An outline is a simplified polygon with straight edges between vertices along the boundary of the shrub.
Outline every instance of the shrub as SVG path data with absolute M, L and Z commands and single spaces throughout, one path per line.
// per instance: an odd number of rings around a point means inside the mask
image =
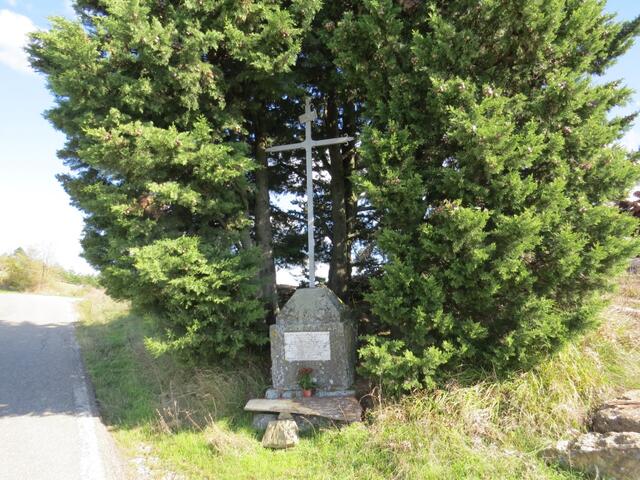
M 603 1 L 570 1 L 421 2 L 409 15 L 395 2 L 366 2 L 360 15 L 347 16 L 339 27 L 333 50 L 341 52 L 338 63 L 364 93 L 371 123 L 362 140 L 364 171 L 358 182 L 380 215 L 378 244 L 385 258 L 384 275 L 373 280 L 369 300 L 380 325 L 379 334 L 367 337 L 360 352 L 363 372 L 381 379 L 389 390 L 401 391 L 432 384 L 450 370 L 470 366 L 507 371 L 531 365 L 592 323 L 599 303 L 597 293 L 638 248 L 632 234 L 638 222 L 614 206 L 640 176 L 636 157 L 617 144 L 634 117 L 608 118 L 611 109 L 628 101 L 631 92 L 616 82 L 595 85 L 592 80 L 630 46 L 640 20 L 620 24 L 603 12 Z
M 70 171 L 58 178 L 86 219 L 82 243 L 86 260 L 101 273 L 101 281 L 110 295 L 162 311 L 170 334 L 163 346 L 198 353 L 234 353 L 241 347 L 268 341 L 255 300 L 258 289 L 254 265 L 260 264 L 251 230 L 255 185 L 252 180 L 256 164 L 250 155 L 251 134 L 245 114 L 248 108 L 262 112 L 263 90 L 272 78 L 289 70 L 299 52 L 303 30 L 317 9 L 318 2 L 224 2 L 213 6 L 208 2 L 189 2 L 183 5 L 156 1 L 126 2 L 111 0 L 100 2 L 77 2 L 78 21 L 54 17 L 51 30 L 33 33 L 28 49 L 34 69 L 45 74 L 56 103 L 45 116 L 67 136 L 66 146 L 58 152 Z
M 219 355 L 233 356 L 248 345 L 261 345 L 267 342 L 266 323 L 261 322 L 264 312 L 256 295 L 255 280 L 256 274 L 255 259 L 247 255 L 226 254 L 212 245 L 202 245 L 197 237 L 182 237 L 174 240 L 160 240 L 150 245 L 131 250 L 138 276 L 131 293 L 137 304 L 154 310 L 165 319 L 169 327 L 166 339 L 150 341 L 149 345 L 158 353 L 168 349 L 204 356 Z
M 4 274 L 1 280 L 1 287 L 6 289 L 18 291 L 28 291 L 33 290 L 41 283 L 46 266 L 41 262 L 33 258 L 21 249 L 17 249 L 12 255 L 3 258 Z

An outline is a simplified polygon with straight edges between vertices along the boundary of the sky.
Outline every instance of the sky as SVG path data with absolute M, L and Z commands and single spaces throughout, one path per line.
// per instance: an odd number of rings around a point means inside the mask
M 70 0 L 0 0 L 0 254 L 10 252 L 19 247 L 36 249 L 49 260 L 80 273 L 91 273 L 92 269 L 81 256 L 80 238 L 82 227 L 82 214 L 69 204 L 69 198 L 54 177 L 65 170 L 55 152 L 63 146 L 64 136 L 55 130 L 43 117 L 42 113 L 53 105 L 43 77 L 30 70 L 23 48 L 28 31 L 48 28 L 48 16 L 74 16 Z M 622 79 L 626 85 L 640 92 L 640 41 L 604 76 L 603 81 Z M 617 13 L 620 19 L 630 19 L 640 15 L 640 2 L 633 0 L 608 0 L 607 11 Z M 622 141 L 628 149 L 637 149 L 640 145 L 640 120 Z M 636 92 L 631 104 L 615 113 L 626 114 L 640 109 L 640 94 Z M 292 279 L 286 272 L 279 272 L 279 281 Z M 320 266 L 319 275 L 326 275 L 326 266 Z

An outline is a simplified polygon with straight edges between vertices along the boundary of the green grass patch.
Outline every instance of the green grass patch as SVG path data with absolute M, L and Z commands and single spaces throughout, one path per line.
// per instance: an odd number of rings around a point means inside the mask
M 533 479 L 584 479 L 579 473 L 546 465 L 538 457 L 539 450 L 574 431 L 584 431 L 587 415 L 599 402 L 626 389 L 640 388 L 640 317 L 627 307 L 640 308 L 640 277 L 623 277 L 619 295 L 603 316 L 602 327 L 567 346 L 533 370 L 503 380 L 489 376 L 484 381 L 463 385 L 461 379 L 451 379 L 449 386 L 435 391 L 418 392 L 397 402 L 386 402 L 375 396 L 375 407 L 368 411 L 364 423 L 337 430 L 325 430 L 303 437 L 298 447 L 287 451 L 270 451 L 260 447 L 260 436 L 250 429 L 251 416 L 241 410 L 247 399 L 262 395 L 268 382 L 268 358 L 245 358 L 232 365 L 187 366 L 166 355 L 155 359 L 145 348 L 143 339 L 156 333 L 152 319 L 132 314 L 128 307 L 95 292 L 80 305 L 82 322 L 77 331 L 105 423 L 110 426 L 118 442 L 133 457 L 144 457 L 158 479 L 169 471 L 194 479 Z

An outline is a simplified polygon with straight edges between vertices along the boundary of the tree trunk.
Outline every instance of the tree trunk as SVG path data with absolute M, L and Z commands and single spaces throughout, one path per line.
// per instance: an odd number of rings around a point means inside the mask
M 330 262 L 328 287 L 342 300 L 347 300 L 348 286 L 351 274 L 350 249 L 346 200 L 347 190 L 344 159 L 340 145 L 333 145 L 329 148 L 330 158 L 330 167 L 331 181 L 330 185 L 332 205 L 332 250 Z M 327 102 L 327 121 L 331 137 L 337 137 L 340 133 L 338 123 L 338 111 L 334 95 L 329 95 Z
M 357 168 L 357 155 L 355 145 L 351 143 L 343 157 L 346 213 L 347 231 L 347 243 L 346 248 L 348 253 L 349 263 L 349 271 L 348 282 L 350 282 L 352 273 L 351 254 L 352 243 L 357 230 L 356 218 L 357 214 L 357 195 L 355 194 L 351 177 Z M 348 135 L 355 137 L 357 129 L 356 110 L 355 102 L 349 102 L 345 105 L 343 118 L 344 130 Z
M 267 154 L 265 150 L 267 139 L 258 122 L 256 130 L 255 158 L 258 167 L 256 171 L 255 224 L 256 237 L 257 243 L 262 253 L 262 267 L 260 272 L 261 288 L 261 296 L 271 316 L 275 316 L 278 312 L 278 301 L 276 285 L 276 275 L 273 251 L 273 238 L 271 220 L 271 213 L 269 197 L 269 182 Z

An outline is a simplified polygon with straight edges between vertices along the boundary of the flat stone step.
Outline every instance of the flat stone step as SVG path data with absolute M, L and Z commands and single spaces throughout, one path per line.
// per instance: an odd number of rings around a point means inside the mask
M 362 409 L 358 401 L 352 397 L 309 397 L 311 398 L 289 399 L 252 399 L 245 405 L 244 410 L 254 412 L 264 412 L 285 413 L 316 416 L 327 418 L 336 421 L 341 421 L 350 423 L 361 421 L 362 413 Z
M 638 308 L 629 307 L 623 306 L 614 306 L 613 309 L 614 311 L 618 311 L 637 315 L 640 314 L 640 309 Z
M 633 432 L 640 433 L 640 389 L 627 392 L 621 396 L 605 403 L 594 413 L 592 420 L 592 426 L 594 431 L 602 433 L 613 432 Z

